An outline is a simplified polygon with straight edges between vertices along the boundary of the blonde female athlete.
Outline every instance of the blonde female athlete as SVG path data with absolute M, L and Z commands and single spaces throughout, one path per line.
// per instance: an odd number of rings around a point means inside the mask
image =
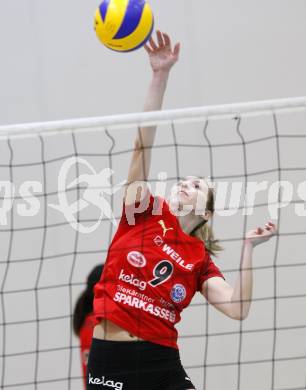
M 244 241 L 240 273 L 233 289 L 225 280 L 221 272 L 211 259 L 209 249 L 201 238 L 202 227 L 213 214 L 213 194 L 204 179 L 190 176 L 179 182 L 172 190 L 172 194 L 168 201 L 159 197 L 153 197 L 145 183 L 148 176 L 156 127 L 139 128 L 129 170 L 121 220 L 109 249 L 101 280 L 95 285 L 94 311 L 96 324 L 89 356 L 87 376 L 87 389 L 148 390 L 190 390 L 195 388 L 181 364 L 175 326 L 180 320 L 180 312 L 188 305 L 197 290 L 217 309 L 232 319 L 241 320 L 248 316 L 252 290 L 252 252 L 254 246 L 268 240 L 276 231 L 276 226 L 269 222 L 265 226 L 248 232 Z M 178 59 L 180 48 L 179 43 L 172 49 L 169 35 L 157 31 L 157 43 L 152 38 L 146 47 L 153 73 L 153 77 L 145 105 L 145 111 L 160 110 L 170 70 Z M 186 206 L 193 209 L 186 214 Z

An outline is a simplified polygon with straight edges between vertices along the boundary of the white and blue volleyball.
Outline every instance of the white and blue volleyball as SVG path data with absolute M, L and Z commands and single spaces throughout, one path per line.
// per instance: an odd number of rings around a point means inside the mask
M 154 23 L 154 17 L 150 5 L 144 0 L 104 0 L 96 11 L 95 20 L 95 30 L 98 38 L 104 45 L 110 49 L 121 52 L 127 52 L 138 49 L 145 44 L 152 34 Z

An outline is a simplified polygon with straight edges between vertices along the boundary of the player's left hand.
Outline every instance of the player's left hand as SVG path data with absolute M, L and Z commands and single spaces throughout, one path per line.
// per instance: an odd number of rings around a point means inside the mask
M 248 231 L 246 235 L 246 240 L 252 243 L 253 247 L 264 242 L 268 241 L 272 236 L 276 234 L 277 230 L 277 226 L 270 221 L 265 224 L 264 228 L 260 227 L 258 227 L 255 229 Z

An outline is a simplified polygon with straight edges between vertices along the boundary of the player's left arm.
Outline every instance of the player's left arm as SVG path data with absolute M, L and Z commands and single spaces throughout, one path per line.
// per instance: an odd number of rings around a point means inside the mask
M 206 299 L 211 304 L 218 310 L 232 319 L 241 320 L 245 319 L 248 315 L 250 307 L 252 296 L 253 277 L 252 272 L 252 260 L 253 248 L 257 245 L 267 241 L 276 233 L 277 229 L 276 225 L 271 222 L 266 223 L 264 228 L 259 227 L 248 232 L 244 241 L 239 272 L 234 288 L 227 283 L 222 277 L 211 277 L 203 282 L 201 293 Z

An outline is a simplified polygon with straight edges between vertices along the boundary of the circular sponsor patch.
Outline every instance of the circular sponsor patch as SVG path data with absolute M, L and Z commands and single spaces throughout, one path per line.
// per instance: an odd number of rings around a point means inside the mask
M 132 251 L 128 253 L 127 258 L 128 262 L 133 266 L 139 268 L 141 268 L 145 266 L 146 264 L 146 260 L 145 256 L 141 253 L 137 251 Z
M 186 296 L 186 290 L 184 286 L 180 284 L 176 284 L 172 287 L 171 291 L 170 296 L 171 294 L 171 299 L 176 303 L 178 303 L 184 300 Z

